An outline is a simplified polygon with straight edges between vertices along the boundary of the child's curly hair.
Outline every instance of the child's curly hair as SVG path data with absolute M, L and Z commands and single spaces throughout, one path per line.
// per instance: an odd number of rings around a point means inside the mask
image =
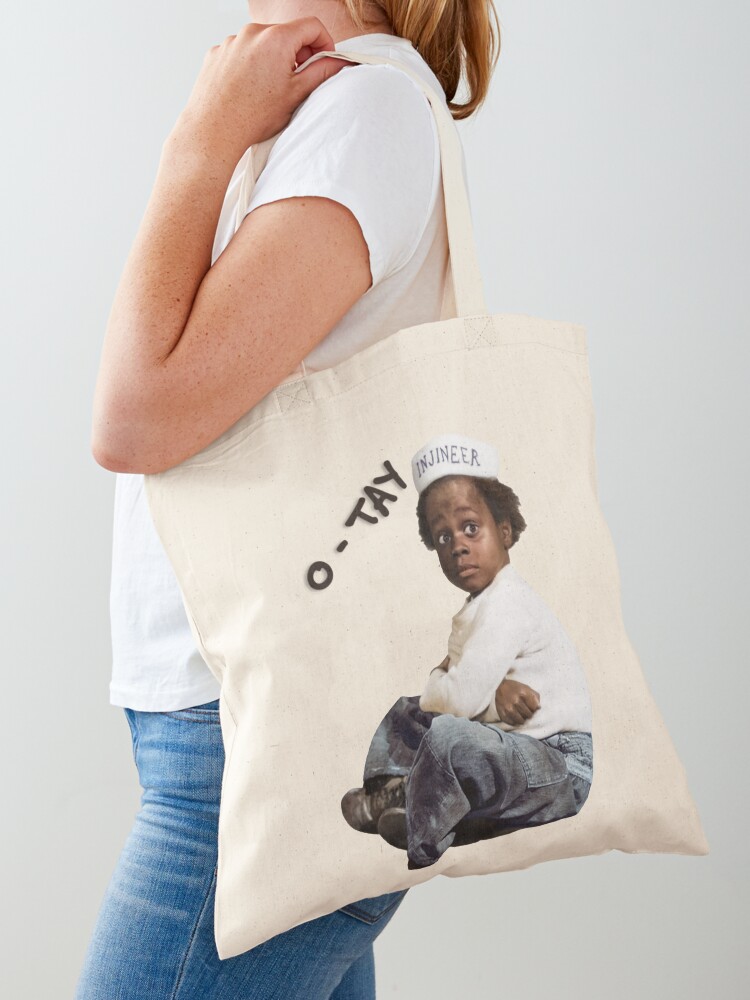
M 440 483 L 447 479 L 467 479 L 471 481 L 489 509 L 496 523 L 499 524 L 506 520 L 510 522 L 512 534 L 511 547 L 516 543 L 521 533 L 526 527 L 526 523 L 519 509 L 519 499 L 512 489 L 495 478 L 466 476 L 442 476 L 424 489 L 420 495 L 416 510 L 420 537 L 427 549 L 434 552 L 435 547 L 426 517 L 426 500 L 436 483 Z

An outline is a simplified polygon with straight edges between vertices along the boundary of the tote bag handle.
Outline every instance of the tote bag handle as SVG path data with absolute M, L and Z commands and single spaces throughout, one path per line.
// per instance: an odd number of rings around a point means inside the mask
M 449 252 L 450 275 L 457 317 L 488 316 L 473 230 L 468 193 L 464 179 L 460 138 L 452 117 L 441 96 L 416 73 L 398 61 L 381 56 L 332 50 L 316 53 L 294 70 L 299 73 L 318 58 L 335 57 L 351 62 L 391 65 L 405 73 L 414 81 L 427 97 L 435 119 L 440 147 L 441 167 Z M 253 146 L 248 151 L 248 158 L 240 186 L 235 223 L 235 233 L 241 224 L 254 187 L 253 152 Z M 307 374 L 303 361 L 285 382 Z

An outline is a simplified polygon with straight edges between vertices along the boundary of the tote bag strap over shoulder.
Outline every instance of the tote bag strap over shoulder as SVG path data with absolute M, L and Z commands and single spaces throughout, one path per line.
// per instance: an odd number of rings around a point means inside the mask
M 435 119 L 440 146 L 442 179 L 448 240 L 450 274 L 440 318 L 452 318 L 451 307 L 457 317 L 488 317 L 473 231 L 468 193 L 464 179 L 460 138 L 451 114 L 444 101 L 444 95 L 440 95 L 417 74 L 396 60 L 371 54 L 331 51 L 321 51 L 300 65 L 295 72 L 300 72 L 315 60 L 327 57 L 334 57 L 357 63 L 388 64 L 407 74 L 427 96 Z M 267 160 L 272 146 L 281 132 L 248 149 L 240 187 L 234 229 L 235 233 L 243 221 L 255 183 Z M 298 368 L 286 378 L 282 384 L 304 378 L 307 373 L 303 361 Z M 452 291 L 453 303 L 448 295 Z

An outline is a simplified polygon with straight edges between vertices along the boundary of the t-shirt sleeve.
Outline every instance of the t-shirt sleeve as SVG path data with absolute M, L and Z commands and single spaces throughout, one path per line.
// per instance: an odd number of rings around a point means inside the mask
M 430 102 L 415 82 L 399 69 L 386 65 L 352 64 L 319 85 L 297 109 L 274 145 L 253 190 L 246 213 L 275 200 L 303 196 L 327 197 L 346 206 L 356 217 L 368 247 L 373 287 L 408 262 L 418 246 L 430 214 L 439 175 L 439 142 Z

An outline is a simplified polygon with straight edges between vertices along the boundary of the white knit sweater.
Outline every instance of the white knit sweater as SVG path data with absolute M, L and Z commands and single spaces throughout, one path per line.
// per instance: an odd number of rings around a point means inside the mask
M 584 670 L 574 645 L 552 610 L 508 562 L 496 575 L 493 581 L 476 597 L 469 595 L 453 619 L 448 648 L 450 660 L 447 668 L 437 667 L 430 673 L 419 703 L 422 710 L 477 719 L 482 722 L 495 722 L 505 731 L 524 732 L 539 739 L 563 731 L 591 731 L 591 704 Z M 520 726 L 500 722 L 495 707 L 495 691 L 505 676 L 529 685 L 540 694 L 540 707 Z

